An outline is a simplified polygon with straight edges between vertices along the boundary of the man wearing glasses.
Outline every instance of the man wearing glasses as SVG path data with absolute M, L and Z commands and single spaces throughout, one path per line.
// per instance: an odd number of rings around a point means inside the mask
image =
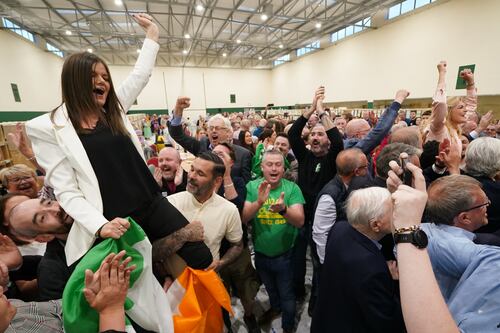
M 440 178 L 432 183 L 428 189 L 428 200 L 426 208 L 426 214 L 429 222 L 421 225 L 430 240 L 427 248 L 435 276 L 445 300 L 456 322 L 464 324 L 467 328 L 460 326 L 464 332 L 495 332 L 500 321 L 498 315 L 500 311 L 500 281 L 497 276 L 500 269 L 500 247 L 474 244 L 474 240 L 476 236 L 473 232 L 488 223 L 487 208 L 491 203 L 482 188 L 480 182 L 471 177 L 462 175 L 452 175 Z
M 186 150 L 196 156 L 200 153 L 211 150 L 220 143 L 224 142 L 231 143 L 232 139 L 232 130 L 230 120 L 219 114 L 211 117 L 208 122 L 208 138 L 202 137 L 199 141 L 192 137 L 186 135 L 182 129 L 182 122 L 183 110 L 190 106 L 190 98 L 186 97 L 178 97 L 169 129 L 169 132 L 173 139 Z M 231 171 L 231 175 L 244 178 L 245 183 L 249 181 L 251 177 L 250 171 L 251 165 L 251 155 L 250 151 L 240 146 L 234 145 L 235 155 L 236 159 Z

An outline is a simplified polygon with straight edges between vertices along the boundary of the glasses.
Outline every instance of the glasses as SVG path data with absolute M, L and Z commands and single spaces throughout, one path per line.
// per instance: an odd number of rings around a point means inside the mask
M 24 177 L 20 177 L 12 178 L 7 181 L 10 183 L 17 184 L 21 182 L 22 181 L 27 181 L 33 178 L 32 176 L 26 176 Z
M 462 212 L 466 212 L 480 208 L 484 206 L 488 207 L 491 203 L 491 202 L 489 199 L 488 202 L 482 204 L 477 206 L 472 207 L 468 209 L 462 211 Z
M 207 128 L 211 131 L 218 131 L 225 130 L 228 128 L 221 126 L 210 126 Z

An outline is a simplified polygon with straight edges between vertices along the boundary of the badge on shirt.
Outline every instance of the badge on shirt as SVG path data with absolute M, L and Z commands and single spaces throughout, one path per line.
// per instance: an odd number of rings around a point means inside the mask
M 316 165 L 315 172 L 315 173 L 319 173 L 321 168 L 321 163 L 319 163 Z

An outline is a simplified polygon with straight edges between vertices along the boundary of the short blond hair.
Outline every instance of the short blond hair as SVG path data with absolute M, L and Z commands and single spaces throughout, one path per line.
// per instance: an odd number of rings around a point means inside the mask
M 23 164 L 16 164 L 12 166 L 5 168 L 0 171 L 0 179 L 4 187 L 7 187 L 9 182 L 7 178 L 17 176 L 25 177 L 30 176 L 36 178 L 36 174 L 34 170 Z

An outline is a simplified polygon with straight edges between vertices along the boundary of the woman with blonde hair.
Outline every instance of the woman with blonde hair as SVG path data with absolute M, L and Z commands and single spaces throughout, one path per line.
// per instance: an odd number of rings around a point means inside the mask
M 15 165 L 5 168 L 0 171 L 0 180 L 4 189 L 9 193 L 16 193 L 25 195 L 31 198 L 35 198 L 38 197 L 39 186 L 38 186 L 36 174 L 34 170 L 23 164 L 15 164 Z
M 460 137 L 461 131 L 460 126 L 467 121 L 465 116 L 467 112 L 475 111 L 477 107 L 477 100 L 476 89 L 474 79 L 474 75 L 470 69 L 465 69 L 460 72 L 460 76 L 465 80 L 468 94 L 464 97 L 453 97 L 447 98 L 446 91 L 446 86 L 445 82 L 447 67 L 446 61 L 441 61 L 437 66 L 439 74 L 437 89 L 433 98 L 432 111 L 429 128 L 426 130 L 424 142 L 435 140 L 441 142 L 446 138 L 459 146 L 461 152 L 461 142 Z

